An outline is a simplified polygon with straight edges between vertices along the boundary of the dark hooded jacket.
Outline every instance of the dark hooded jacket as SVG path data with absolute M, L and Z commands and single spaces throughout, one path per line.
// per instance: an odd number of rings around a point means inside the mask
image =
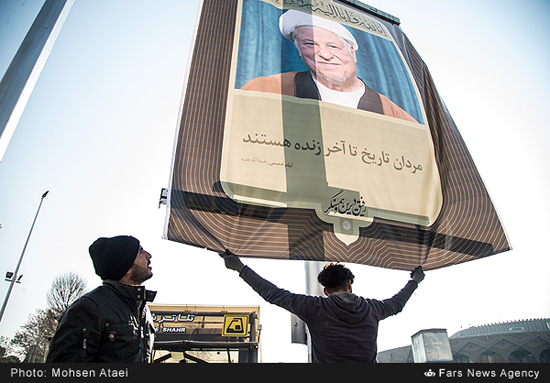
M 253 270 L 246 266 L 240 271 L 240 276 L 264 299 L 295 314 L 307 324 L 311 336 L 312 348 L 312 361 L 319 363 L 366 363 L 375 362 L 377 351 L 377 343 L 378 323 L 389 316 L 399 313 L 418 285 L 416 281 L 410 280 L 402 290 L 391 298 L 384 300 L 366 299 L 351 293 L 345 292 L 332 294 L 327 297 L 321 297 L 295 294 L 280 288 L 256 274 Z
M 116 281 L 105 280 L 102 285 L 78 299 L 62 315 L 55 334 L 51 342 L 47 362 L 54 362 L 75 363 L 86 362 L 99 363 L 104 362 L 115 363 L 146 363 L 151 361 L 154 337 L 154 330 L 152 318 L 146 302 L 154 300 L 156 292 L 147 290 L 142 286 L 133 286 Z

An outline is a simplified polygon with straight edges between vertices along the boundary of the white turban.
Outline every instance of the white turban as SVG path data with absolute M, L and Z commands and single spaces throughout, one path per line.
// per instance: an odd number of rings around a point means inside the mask
M 336 34 L 348 42 L 355 50 L 359 49 L 357 42 L 351 33 L 343 26 L 339 23 L 317 16 L 295 10 L 289 10 L 280 16 L 279 23 L 279 28 L 284 37 L 291 40 L 291 34 L 297 27 L 304 26 L 312 26 L 322 28 L 330 31 Z

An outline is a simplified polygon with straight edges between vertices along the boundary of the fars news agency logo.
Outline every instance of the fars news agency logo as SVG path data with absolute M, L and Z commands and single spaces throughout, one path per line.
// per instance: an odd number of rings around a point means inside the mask
M 436 373 L 431 369 L 427 370 L 429 371 L 424 372 L 424 376 L 431 378 L 431 377 L 435 377 L 436 375 Z
M 462 378 L 463 374 L 462 370 L 458 369 L 454 370 L 449 370 L 442 368 L 435 371 L 434 370 L 430 368 L 429 370 L 424 372 L 424 376 L 428 378 L 432 378 L 436 377 L 441 378 Z M 480 377 L 482 376 L 478 376 L 476 377 Z
M 539 368 L 534 369 L 530 366 L 524 369 L 515 367 L 507 368 L 494 368 L 488 369 L 468 368 L 464 371 L 460 369 L 449 370 L 444 368 L 436 369 L 437 372 L 433 371 L 431 368 L 424 372 L 424 377 L 431 378 L 437 377 L 442 378 L 488 378 L 493 379 L 498 378 L 499 382 L 504 379 L 509 380 L 520 378 L 520 381 L 525 381 L 525 379 L 536 380 L 540 377 L 541 372 Z

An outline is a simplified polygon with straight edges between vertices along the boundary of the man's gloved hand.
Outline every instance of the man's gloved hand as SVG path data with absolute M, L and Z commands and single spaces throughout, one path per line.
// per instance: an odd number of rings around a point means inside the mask
M 425 275 L 422 269 L 422 266 L 419 266 L 413 270 L 410 275 L 411 275 L 411 279 L 419 283 L 424 279 Z
M 227 250 L 223 253 L 219 253 L 220 256 L 224 259 L 225 265 L 228 269 L 236 270 L 236 271 L 240 272 L 245 265 L 242 262 L 239 257 L 233 254 L 228 250 Z

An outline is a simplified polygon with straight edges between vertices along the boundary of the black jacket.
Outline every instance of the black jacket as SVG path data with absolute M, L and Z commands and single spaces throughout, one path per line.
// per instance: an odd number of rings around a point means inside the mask
M 154 329 L 150 313 L 145 302 L 153 300 L 156 292 L 145 290 L 144 286 L 133 286 L 110 280 L 105 280 L 103 285 L 86 294 L 73 303 L 62 316 L 59 323 L 55 334 L 50 344 L 47 362 L 97 362 L 151 362 L 154 333 Z
M 319 363 L 342 363 L 346 362 L 361 363 L 369 363 L 374 362 L 377 354 L 377 338 L 379 321 L 400 312 L 419 284 L 411 279 L 394 297 L 384 300 L 366 299 L 351 293 L 345 292 L 332 294 L 327 297 L 323 297 L 295 294 L 280 288 L 256 274 L 253 270 L 246 266 L 241 270 L 240 275 L 262 298 L 297 315 L 307 324 L 311 336 L 312 348 L 312 361 Z

